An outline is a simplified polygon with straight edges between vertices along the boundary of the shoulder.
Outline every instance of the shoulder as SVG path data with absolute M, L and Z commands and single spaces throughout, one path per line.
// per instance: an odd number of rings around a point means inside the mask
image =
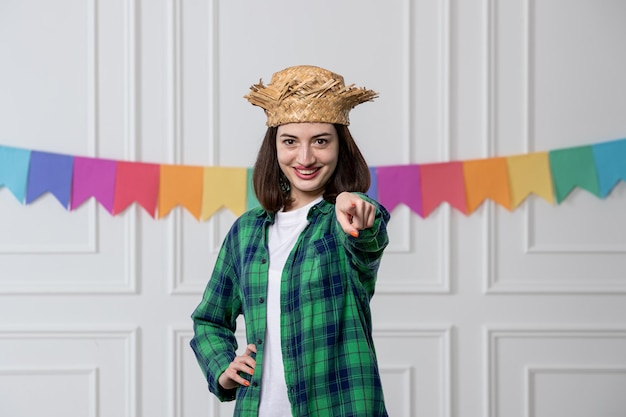
M 267 222 L 272 222 L 274 217 L 274 213 L 269 213 L 261 207 L 257 207 L 250 209 L 237 218 L 232 225 L 228 234 L 232 237 L 239 235 L 243 232 L 247 235 L 249 234 L 251 230 L 257 229 L 261 230 L 261 227 Z
M 258 206 L 245 211 L 241 216 L 237 218 L 236 223 L 240 223 L 253 222 L 258 221 L 258 219 L 264 220 L 269 217 L 273 217 L 273 215 L 262 208 L 262 207 Z

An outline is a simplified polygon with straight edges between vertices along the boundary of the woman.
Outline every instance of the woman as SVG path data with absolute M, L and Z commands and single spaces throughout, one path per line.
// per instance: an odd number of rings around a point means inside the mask
M 348 113 L 354 106 L 377 97 L 374 91 L 344 85 L 343 77 L 318 67 L 298 65 L 273 74 L 271 84 L 254 84 L 246 99 L 265 110 L 268 128 L 254 168 L 253 183 L 261 207 L 248 211 L 235 222 L 224 241 L 202 301 L 193 313 L 194 335 L 191 344 L 211 391 L 222 401 L 237 399 L 235 416 L 368 416 L 387 416 L 373 341 L 369 301 L 373 295 L 378 267 L 388 240 L 386 226 L 390 215 L 381 205 L 364 195 L 370 184 L 369 168 L 348 130 Z M 234 335 L 237 316 L 244 314 L 248 344 L 243 355 L 236 356 L 237 343 Z

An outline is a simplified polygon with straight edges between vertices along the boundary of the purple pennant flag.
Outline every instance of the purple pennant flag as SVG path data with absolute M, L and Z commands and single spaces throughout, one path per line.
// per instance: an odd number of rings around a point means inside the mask
M 31 154 L 26 197 L 26 204 L 30 203 L 46 192 L 51 192 L 66 210 L 69 207 L 72 178 L 73 156 L 65 155 L 44 152 L 32 151 Z
M 95 158 L 74 157 L 74 165 L 72 187 L 71 210 L 74 210 L 89 198 L 93 196 L 109 213 L 113 214 L 113 209 L 117 161 Z
M 377 168 L 377 177 L 379 201 L 384 206 L 391 212 L 398 204 L 403 203 L 409 207 L 414 212 L 423 217 L 421 181 L 420 170 L 419 165 L 407 165 L 405 166 L 390 166 Z

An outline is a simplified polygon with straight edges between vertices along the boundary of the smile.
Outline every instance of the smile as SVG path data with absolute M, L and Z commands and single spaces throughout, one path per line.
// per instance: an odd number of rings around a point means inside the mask
M 306 177 L 313 175 L 319 171 L 321 169 L 319 168 L 301 169 L 295 168 L 294 169 L 299 176 L 308 176 Z
M 304 175 L 308 175 L 312 174 L 318 170 L 318 168 L 314 169 L 296 169 L 296 171 Z

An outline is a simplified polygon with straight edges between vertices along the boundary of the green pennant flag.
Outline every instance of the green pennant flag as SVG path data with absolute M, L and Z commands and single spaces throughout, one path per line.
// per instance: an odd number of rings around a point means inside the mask
M 580 187 L 599 197 L 601 197 L 595 164 L 592 146 L 581 146 L 577 147 L 554 150 L 549 152 L 550 167 L 556 196 L 557 203 L 562 202 L 575 187 Z
M 247 168 L 247 184 L 246 191 L 247 189 L 246 202 L 246 208 L 249 209 L 260 206 L 260 204 L 257 199 L 255 193 L 253 183 L 253 168 Z

